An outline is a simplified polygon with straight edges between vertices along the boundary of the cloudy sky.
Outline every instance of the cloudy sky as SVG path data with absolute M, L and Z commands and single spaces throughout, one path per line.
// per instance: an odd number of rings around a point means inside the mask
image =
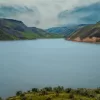
M 25 24 L 29 25 L 30 26 L 37 24 L 36 25 L 36 26 L 42 28 L 46 28 L 54 26 L 57 26 L 61 24 L 61 23 L 58 18 L 59 13 L 64 11 L 67 10 L 72 10 L 76 8 L 77 7 L 88 6 L 92 4 L 100 1 L 100 0 L 0 0 L 0 4 L 2 5 L 11 6 L 18 5 L 22 7 L 22 6 L 26 6 L 30 8 L 32 8 L 36 7 L 37 10 L 36 15 L 32 14 L 28 15 L 30 14 L 23 14 L 23 19 L 21 15 L 21 17 L 16 16 L 18 17 L 15 19 L 19 19 L 20 21 L 20 19 L 25 22 Z M 34 21 L 35 19 L 36 21 L 36 22 Z

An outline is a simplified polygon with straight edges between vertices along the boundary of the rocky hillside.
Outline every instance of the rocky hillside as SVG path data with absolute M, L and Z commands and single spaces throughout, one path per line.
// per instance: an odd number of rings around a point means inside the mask
M 66 39 L 80 42 L 100 42 L 100 22 L 95 23 L 97 24 L 93 24 L 83 27 L 83 28 L 78 30 L 78 31 L 75 32 L 70 35 L 69 38 Z
M 57 37 L 57 36 L 50 34 L 43 30 L 35 27 L 28 27 L 22 22 L 17 20 L 9 19 L 5 19 L 1 18 L 0 21 L 0 40 L 12 40 L 25 39 L 29 39 L 44 38 L 48 38 Z

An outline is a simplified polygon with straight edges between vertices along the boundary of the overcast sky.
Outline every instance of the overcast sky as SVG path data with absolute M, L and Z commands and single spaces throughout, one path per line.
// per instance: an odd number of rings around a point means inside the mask
M 38 25 L 38 27 L 42 27 L 44 28 L 58 25 L 59 24 L 59 20 L 57 18 L 58 14 L 63 11 L 66 10 L 70 10 L 76 8 L 74 7 L 86 6 L 96 2 L 100 1 L 100 0 L 0 0 L 0 4 L 9 5 L 14 5 L 14 4 L 22 6 L 25 5 L 30 7 L 34 6 L 37 7 L 40 13 L 41 20 L 41 24 Z M 30 20 L 30 25 L 32 25 L 31 21 Z

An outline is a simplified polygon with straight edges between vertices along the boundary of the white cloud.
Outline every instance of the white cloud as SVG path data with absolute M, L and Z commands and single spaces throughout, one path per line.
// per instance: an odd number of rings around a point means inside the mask
M 93 3 L 100 1 L 98 0 L 0 0 L 0 4 L 9 5 L 18 5 L 22 6 L 25 5 L 29 7 L 36 6 L 40 13 L 39 19 L 40 17 L 39 21 L 40 19 L 40 24 L 36 27 L 46 28 L 59 25 L 60 23 L 57 17 L 60 12 L 66 10 L 74 9 L 76 7 L 82 6 L 89 5 Z M 30 22 L 31 27 L 33 23 L 34 26 L 32 19 L 33 18 L 31 18 L 27 16 L 26 15 L 25 20 L 28 19 L 28 25 Z M 22 15 L 21 18 L 22 20 Z M 27 25 L 27 22 L 26 23 Z

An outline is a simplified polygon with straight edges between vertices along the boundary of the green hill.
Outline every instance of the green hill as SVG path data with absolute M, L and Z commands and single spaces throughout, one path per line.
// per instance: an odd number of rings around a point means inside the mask
M 94 89 L 90 89 L 82 88 L 74 89 L 68 88 L 64 89 L 61 85 L 61 87 L 59 86 L 57 87 L 53 87 L 55 88 L 50 87 L 46 87 L 42 89 L 33 88 L 33 89 L 26 92 L 24 92 L 20 91 L 16 92 L 16 96 L 10 97 L 5 100 L 100 100 L 100 88 Z M 1 98 L 0 100 L 2 100 Z
M 80 41 L 85 42 L 100 42 L 100 22 L 95 23 L 97 24 L 92 24 L 84 27 L 75 32 L 69 36 L 69 40 L 78 41 L 82 42 Z
M 27 27 L 23 22 L 11 19 L 5 19 L 1 18 L 0 21 L 0 40 L 13 40 L 26 39 L 30 39 L 45 38 L 59 38 L 64 36 L 62 35 L 55 35 L 48 33 L 45 31 L 41 29 L 34 27 Z

